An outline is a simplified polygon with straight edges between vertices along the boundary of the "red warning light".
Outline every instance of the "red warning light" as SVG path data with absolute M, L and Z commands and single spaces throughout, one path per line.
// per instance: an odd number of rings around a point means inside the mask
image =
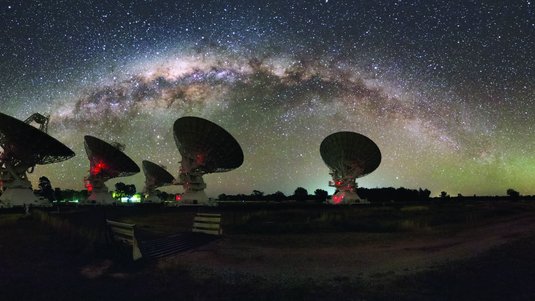
M 85 179 L 84 181 L 84 185 L 88 192 L 92 192 L 93 188 L 93 186 L 91 182 L 89 180 Z
M 176 201 L 181 201 L 182 200 L 182 196 L 180 195 L 176 195 L 175 198 Z
M 335 194 L 334 196 L 333 194 L 332 200 L 334 204 L 338 204 L 342 202 L 344 198 L 344 195 L 342 194 Z
M 196 154 L 195 159 L 197 165 L 204 165 L 205 163 L 205 156 L 202 154 Z
M 103 171 L 103 170 L 108 168 L 108 166 L 102 161 L 98 161 L 96 164 L 92 165 L 90 169 L 90 173 L 93 175 L 97 175 Z

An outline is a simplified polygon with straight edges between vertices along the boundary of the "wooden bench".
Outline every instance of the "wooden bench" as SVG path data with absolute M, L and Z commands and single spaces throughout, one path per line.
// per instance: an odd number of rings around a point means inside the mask
M 141 259 L 142 257 L 141 251 L 140 251 L 138 242 L 135 236 L 135 224 L 129 224 L 110 220 L 106 219 L 106 223 L 114 241 L 127 246 L 132 249 L 132 259 L 135 261 Z
M 221 218 L 221 213 L 197 213 L 194 218 L 193 223 L 192 232 L 203 233 L 213 235 L 218 235 L 218 236 L 222 235 Z
M 221 221 L 221 214 L 217 213 L 197 213 L 193 221 L 192 232 L 185 232 L 176 234 L 161 238 L 139 242 L 135 235 L 135 224 L 129 224 L 106 219 L 106 223 L 113 240 L 118 243 L 128 248 L 128 253 L 132 252 L 132 258 L 135 262 L 143 257 L 150 258 L 158 258 L 193 249 L 208 243 L 212 241 L 222 234 Z M 195 233 L 209 234 L 207 235 L 200 235 Z

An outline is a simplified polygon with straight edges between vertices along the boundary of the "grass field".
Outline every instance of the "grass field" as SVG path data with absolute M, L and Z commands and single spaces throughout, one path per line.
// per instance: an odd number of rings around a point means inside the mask
M 535 300 L 535 258 L 535 204 L 528 202 L 505 202 L 461 202 L 363 207 L 331 207 L 309 204 L 245 206 L 237 205 L 209 209 L 222 212 L 224 235 L 221 239 L 195 250 L 160 259 L 129 264 L 118 258 L 102 240 L 103 218 L 109 218 L 138 224 L 141 239 L 150 239 L 190 229 L 192 217 L 199 208 L 119 207 L 97 208 L 61 208 L 60 212 L 44 213 L 52 219 L 43 223 L 37 214 L 25 218 L 21 212 L 0 212 L 0 292 L 2 300 L 182 300 L 473 300 Z

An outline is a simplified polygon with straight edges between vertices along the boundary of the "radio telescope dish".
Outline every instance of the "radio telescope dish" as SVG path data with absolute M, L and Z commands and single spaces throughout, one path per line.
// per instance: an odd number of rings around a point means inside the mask
M 356 191 L 357 187 L 356 179 L 364 176 L 374 171 L 380 165 L 381 159 L 381 153 L 378 147 L 372 140 L 365 136 L 354 132 L 343 131 L 334 133 L 326 137 L 322 142 L 320 146 L 320 153 L 322 158 L 326 165 L 330 168 L 333 181 L 329 181 L 329 186 L 335 187 L 338 192 L 334 194 L 330 201 L 334 204 L 364 203 L 358 196 Z
M 177 184 L 183 185 L 185 191 L 181 200 L 207 204 L 208 199 L 204 191 L 206 185 L 202 177 L 204 174 L 230 171 L 242 165 L 244 158 L 243 152 L 239 144 L 233 136 L 220 126 L 203 118 L 189 116 L 176 119 L 173 129 L 175 141 L 182 158 L 179 178 Z
M 33 193 L 31 183 L 27 177 L 27 172 L 33 172 L 35 166 L 60 162 L 68 159 L 76 155 L 72 150 L 57 140 L 46 133 L 49 118 L 40 114 L 36 113 L 32 115 L 24 122 L 5 114 L 0 113 L 0 146 L 2 149 L 0 153 L 0 177 L 5 191 L 0 197 L 0 207 L 6 207 L 30 205 L 49 205 L 48 202 L 40 201 Z M 32 122 L 38 123 L 41 127 L 39 129 L 31 125 Z
M 145 160 L 142 161 L 142 166 L 145 176 L 145 189 L 144 187 L 145 201 L 148 202 L 161 202 L 162 200 L 157 196 L 155 192 L 156 188 L 169 185 L 172 185 L 175 179 L 165 168 L 155 163 Z
M 85 178 L 85 186 L 91 194 L 88 198 L 88 202 L 99 204 L 113 204 L 115 201 L 108 192 L 108 189 L 104 183 L 111 178 L 122 177 L 133 175 L 139 172 L 140 170 L 136 163 L 125 154 L 118 148 L 111 144 L 92 136 L 86 135 L 84 138 L 84 144 L 87 155 L 90 162 L 90 172 L 89 176 Z

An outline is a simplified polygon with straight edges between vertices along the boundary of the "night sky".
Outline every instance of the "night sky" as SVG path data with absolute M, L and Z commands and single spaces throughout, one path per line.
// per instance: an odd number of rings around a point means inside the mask
M 504 195 L 507 188 L 514 188 L 522 194 L 535 194 L 535 3 L 528 1 L 223 1 L 1 1 L 0 9 L 0 111 L 23 120 L 34 112 L 51 115 L 49 133 L 75 151 L 77 156 L 62 163 L 36 167 L 32 181 L 43 175 L 49 177 L 54 187 L 83 189 L 83 177 L 88 174 L 89 164 L 83 146 L 83 136 L 87 134 L 126 145 L 124 152 L 140 165 L 144 159 L 165 165 L 172 174 L 178 175 L 180 156 L 172 136 L 172 125 L 177 118 L 188 115 L 206 118 L 222 126 L 236 138 L 243 148 L 245 160 L 241 167 L 231 172 L 205 176 L 208 196 L 216 196 L 221 193 L 251 193 L 254 188 L 270 194 L 278 190 L 290 195 L 300 185 L 311 193 L 317 188 L 328 190 L 329 171 L 320 157 L 319 146 L 324 137 L 336 131 L 355 131 L 376 141 L 384 157 L 377 171 L 357 181 L 361 187 L 384 187 L 429 188 L 435 196 L 444 190 L 453 195 Z M 111 189 L 117 180 L 143 188 L 143 172 L 135 176 L 110 180 L 107 184 Z

